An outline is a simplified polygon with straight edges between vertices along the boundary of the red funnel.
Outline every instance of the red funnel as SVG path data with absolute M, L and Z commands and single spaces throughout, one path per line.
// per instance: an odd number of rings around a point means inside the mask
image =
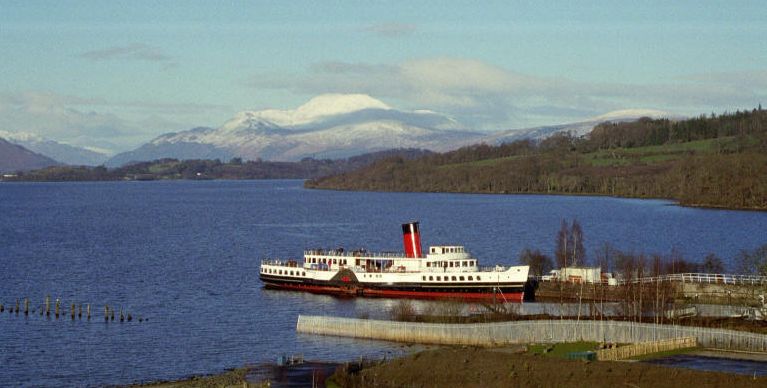
M 406 256 L 412 258 L 418 258 L 423 257 L 422 252 L 419 228 L 419 222 L 410 222 L 412 223 L 402 224 L 403 236 L 403 240 Z

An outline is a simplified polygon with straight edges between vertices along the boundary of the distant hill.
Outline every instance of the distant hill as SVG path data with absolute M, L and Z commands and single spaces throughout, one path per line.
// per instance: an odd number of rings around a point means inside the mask
M 760 109 L 680 120 L 643 118 L 635 121 L 600 123 L 584 137 L 561 131 L 542 140 L 525 139 L 498 145 L 475 145 L 448 152 L 426 156 L 415 160 L 382 160 L 359 170 L 307 181 L 306 186 L 312 188 L 355 190 L 504 193 L 537 193 L 605 195 L 644 198 L 666 198 L 679 200 L 683 205 L 767 210 L 767 111 Z
M 78 165 L 95 166 L 103 164 L 109 157 L 106 153 L 62 143 L 53 140 L 47 139 L 35 134 L 23 132 L 16 132 L 0 131 L 0 138 L 4 138 L 9 142 L 20 145 L 34 152 L 48 157 L 65 164 L 74 165 Z
M 60 165 L 57 161 L 31 151 L 19 145 L 8 142 L 4 139 L 0 138 L 0 172 L 7 173 L 11 172 L 33 170 L 51 166 Z
M 414 149 L 396 149 L 361 155 L 345 159 L 332 160 L 328 159 L 319 160 L 311 158 L 306 158 L 296 162 L 252 161 L 244 161 L 240 158 L 233 158 L 227 162 L 217 160 L 181 160 L 168 158 L 145 162 L 139 162 L 116 168 L 108 169 L 102 166 L 95 167 L 75 166 L 54 166 L 22 173 L 9 180 L 24 181 L 102 181 L 125 180 L 210 179 L 302 179 L 315 178 L 350 171 L 361 168 L 382 159 L 393 158 L 408 160 L 432 154 L 430 151 Z

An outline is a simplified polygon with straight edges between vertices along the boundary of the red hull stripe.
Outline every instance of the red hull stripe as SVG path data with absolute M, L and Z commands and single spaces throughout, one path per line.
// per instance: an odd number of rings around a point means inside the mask
M 306 291 L 316 293 L 353 296 L 379 297 L 402 298 L 433 299 L 459 299 L 477 301 L 491 301 L 495 298 L 496 301 L 521 302 L 523 302 L 524 292 L 506 292 L 493 294 L 492 292 L 480 293 L 446 292 L 416 291 L 410 291 L 362 288 L 354 290 L 346 289 L 338 287 L 301 284 L 294 284 L 285 283 L 277 284 L 268 282 L 267 287 L 271 288 Z

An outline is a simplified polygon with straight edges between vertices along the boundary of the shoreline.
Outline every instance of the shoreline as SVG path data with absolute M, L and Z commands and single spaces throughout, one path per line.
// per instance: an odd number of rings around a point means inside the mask
M 308 186 L 304 183 L 303 188 L 309 190 L 317 190 L 351 192 L 386 193 L 411 193 L 434 194 L 455 194 L 478 195 L 498 195 L 519 196 L 523 195 L 540 196 L 555 196 L 588 197 L 642 200 L 658 200 L 671 202 L 670 206 L 677 206 L 685 208 L 709 210 L 757 212 L 767 212 L 767 208 L 756 208 L 699 204 L 694 203 L 686 204 L 675 198 L 653 197 L 637 197 L 595 193 L 568 193 L 546 192 L 478 192 L 448 191 L 408 191 L 386 190 L 362 190 L 314 186 Z M 275 180 L 298 180 L 309 181 L 313 178 L 262 178 L 254 179 L 250 178 L 206 179 L 166 178 L 147 180 L 133 180 L 117 179 L 95 180 L 36 180 L 0 179 L 0 183 L 66 183 L 89 182 L 139 182 L 168 181 L 250 181 Z
M 468 353 L 494 354 L 516 364 L 521 362 L 525 365 L 527 360 L 542 360 L 561 371 L 571 367 L 574 371 L 580 366 L 595 364 L 608 365 L 620 375 L 622 368 L 631 371 L 631 365 L 641 365 L 641 368 L 659 368 L 674 370 L 673 376 L 688 375 L 699 377 L 704 374 L 708 379 L 712 373 L 721 376 L 716 380 L 752 380 L 758 385 L 767 383 L 767 376 L 760 376 L 755 380 L 748 375 L 724 371 L 705 371 L 679 366 L 666 366 L 654 365 L 645 361 L 671 356 L 666 352 L 638 360 L 606 361 L 576 361 L 530 354 L 528 345 L 518 345 L 492 348 L 457 346 L 440 346 L 419 351 L 415 353 L 394 358 L 390 360 L 382 359 L 371 360 L 357 372 L 362 373 L 379 368 L 403 368 L 408 369 L 407 360 L 415 361 L 428 354 L 437 353 L 442 359 L 449 355 L 450 359 Z M 312 376 L 315 382 L 326 382 L 330 378 L 335 384 L 338 377 L 334 372 L 351 363 L 316 361 L 310 361 L 304 364 L 288 366 L 279 366 L 275 364 L 248 365 L 208 375 L 194 375 L 174 380 L 164 380 L 123 386 L 130 388 L 187 388 L 231 386 L 254 387 L 269 387 L 275 375 L 288 376 L 281 383 L 297 383 L 308 382 Z M 716 358 L 740 361 L 754 361 L 767 363 L 767 353 L 739 352 L 707 348 L 701 348 L 678 353 L 697 357 Z M 477 369 L 478 375 L 492 374 L 492 366 L 487 370 Z M 429 375 L 430 369 L 416 371 L 422 375 Z M 460 363 L 468 363 L 467 359 L 459 357 Z M 325 369 L 321 372 L 316 372 L 321 368 Z M 672 378 L 669 382 L 676 383 Z

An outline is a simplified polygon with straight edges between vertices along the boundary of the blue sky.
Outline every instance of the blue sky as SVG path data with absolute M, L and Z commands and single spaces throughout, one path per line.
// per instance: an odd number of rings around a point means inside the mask
M 2 1 L 0 9 L 0 130 L 34 132 L 60 141 L 124 150 L 162 133 L 200 126 L 218 126 L 240 110 L 271 108 L 290 109 L 321 93 L 366 93 L 400 109 L 428 109 L 448 114 L 470 129 L 491 130 L 578 121 L 618 109 L 658 109 L 681 115 L 750 108 L 767 101 L 767 8 L 760 2 L 659 1 L 633 2 L 461 2 L 457 1 L 381 2 L 288 1 L 284 2 Z

